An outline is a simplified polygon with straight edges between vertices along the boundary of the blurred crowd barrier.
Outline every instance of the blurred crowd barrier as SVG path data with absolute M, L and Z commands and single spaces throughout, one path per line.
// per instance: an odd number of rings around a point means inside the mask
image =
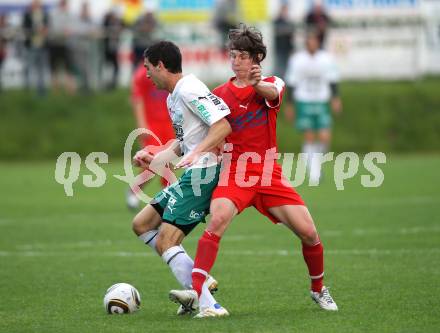
M 0 79 L 2 89 L 33 87 L 43 94 L 48 87 L 62 88 L 70 92 L 87 92 L 129 85 L 133 69 L 137 61 L 142 61 L 142 52 L 154 40 L 164 38 L 173 40 L 181 47 L 184 60 L 184 71 L 194 73 L 210 85 L 226 80 L 230 74 L 227 51 L 225 45 L 228 30 L 241 22 L 256 26 L 263 32 L 268 49 L 268 57 L 263 64 L 265 73 L 283 76 L 288 55 L 303 47 L 304 31 L 311 25 L 322 31 L 323 47 L 329 50 L 334 56 L 342 77 L 346 79 L 411 79 L 428 74 L 440 74 L 440 1 L 428 0 L 324 0 L 320 1 L 304 0 L 187 0 L 183 1 L 159 0 L 154 1 L 126 0 L 74 1 L 0 0 Z

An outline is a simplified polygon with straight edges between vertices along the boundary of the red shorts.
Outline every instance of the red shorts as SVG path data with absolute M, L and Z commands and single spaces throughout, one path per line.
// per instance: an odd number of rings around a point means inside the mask
M 219 184 L 214 191 L 212 196 L 212 200 L 218 198 L 226 198 L 232 201 L 235 205 L 239 213 L 248 207 L 253 206 L 261 213 L 266 216 L 274 223 L 279 223 L 280 221 L 267 210 L 272 207 L 276 207 L 286 205 L 306 205 L 301 197 L 290 184 L 288 180 L 283 176 L 281 166 L 275 162 L 272 170 L 263 174 L 262 166 L 255 167 L 253 166 L 247 168 L 245 178 L 243 174 L 236 176 L 240 173 L 235 170 L 235 165 L 232 165 L 230 171 L 225 170 L 221 173 Z M 259 177 L 259 181 L 255 185 L 249 186 L 245 186 L 237 180 L 242 179 L 250 180 L 250 177 Z

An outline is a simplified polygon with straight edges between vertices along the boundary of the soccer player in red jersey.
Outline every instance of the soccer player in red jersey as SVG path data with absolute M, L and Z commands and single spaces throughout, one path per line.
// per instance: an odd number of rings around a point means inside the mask
M 173 290 L 169 292 L 184 305 L 196 308 L 202 285 L 215 262 L 221 238 L 234 217 L 248 207 L 252 206 L 275 223 L 283 223 L 302 240 L 302 250 L 311 280 L 311 297 L 324 310 L 338 310 L 337 306 L 323 282 L 324 272 L 323 247 L 311 216 L 301 197 L 283 176 L 281 166 L 277 163 L 276 122 L 285 86 L 283 81 L 276 76 L 262 77 L 260 64 L 266 54 L 266 47 L 258 30 L 241 25 L 238 29 L 231 29 L 229 35 L 229 43 L 231 67 L 235 75 L 229 81 L 212 91 L 224 100 L 231 110 L 231 114 L 227 117 L 232 127 L 232 133 L 227 137 L 227 141 L 233 152 L 224 154 L 223 169 L 218 186 L 213 194 L 210 209 L 211 219 L 198 244 L 192 276 L 192 290 Z M 251 159 L 251 163 L 246 164 L 247 159 Z
M 174 130 L 172 126 L 166 103 L 168 92 L 156 88 L 151 79 L 147 78 L 146 70 L 143 64 L 139 64 L 135 71 L 132 81 L 132 94 L 131 98 L 134 112 L 138 128 L 145 128 L 152 132 L 160 141 L 159 143 L 153 135 L 145 135 L 141 136 L 141 143 L 144 148 L 150 145 L 150 151 L 158 152 L 163 149 L 167 142 L 175 139 Z M 127 193 L 127 204 L 130 209 L 137 209 L 139 206 L 139 200 L 131 187 Z M 169 185 L 166 178 L 170 179 L 167 174 L 171 172 L 168 168 L 161 174 L 166 177 L 161 177 L 161 183 L 163 187 Z M 140 179 L 141 184 L 136 184 L 140 187 L 134 186 L 134 191 L 145 184 L 145 179 Z

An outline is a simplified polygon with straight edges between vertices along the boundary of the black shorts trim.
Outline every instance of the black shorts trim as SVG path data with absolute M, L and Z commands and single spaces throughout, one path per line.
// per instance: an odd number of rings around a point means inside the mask
M 187 236 L 200 222 L 194 222 L 196 223 L 182 225 L 176 224 L 176 221 L 171 221 L 163 219 L 162 222 L 170 224 L 174 226 L 180 230 Z
M 161 217 L 163 217 L 164 209 L 158 202 L 153 199 L 150 203 L 150 204 L 157 212 Z

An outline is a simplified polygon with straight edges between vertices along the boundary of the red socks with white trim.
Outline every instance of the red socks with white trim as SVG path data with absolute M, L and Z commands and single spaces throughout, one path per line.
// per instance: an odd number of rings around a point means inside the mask
M 205 282 L 206 278 L 214 264 L 216 259 L 219 247 L 219 243 L 221 238 L 215 234 L 205 230 L 202 236 L 199 240 L 196 255 L 194 262 L 194 267 L 192 273 L 192 288 L 197 292 L 199 296 L 201 295 L 203 283 Z
M 308 268 L 309 273 L 311 280 L 311 287 L 312 291 L 317 292 L 321 292 L 323 285 L 324 270 L 323 247 L 321 243 L 312 246 L 302 243 L 302 248 L 303 256 Z

